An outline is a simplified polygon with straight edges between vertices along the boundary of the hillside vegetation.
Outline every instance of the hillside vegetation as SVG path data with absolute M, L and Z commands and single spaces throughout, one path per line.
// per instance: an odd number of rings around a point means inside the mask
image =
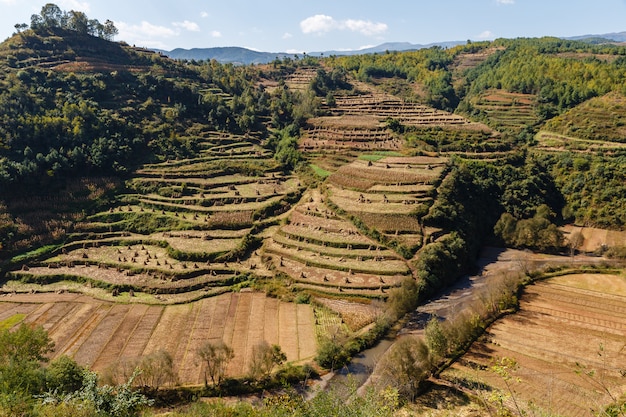
M 159 357 L 168 367 L 171 378 L 151 388 L 197 385 L 193 394 L 222 395 L 274 387 L 312 376 L 311 363 L 319 370 L 340 368 L 355 353 L 373 344 L 403 316 L 464 273 L 471 271 L 480 248 L 486 243 L 550 253 L 577 253 L 583 234 L 563 234 L 564 226 L 593 227 L 622 231 L 626 226 L 626 47 L 542 38 L 472 43 L 448 49 L 432 48 L 412 52 L 275 60 L 268 65 L 240 66 L 209 61 L 175 61 L 148 50 L 110 41 L 116 28 L 46 5 L 29 25 L 15 25 L 19 31 L 0 45 L 0 269 L 0 331 L 9 340 L 22 323 L 44 326 L 49 332 L 36 333 L 40 345 L 34 356 L 23 359 L 33 379 L 14 400 L 0 352 L 0 406 L 36 414 L 38 396 L 56 387 L 46 374 L 69 354 L 73 365 L 115 374 L 118 394 L 133 385 L 125 367 Z M 373 407 L 390 416 L 400 403 L 424 391 L 426 378 L 462 352 L 497 315 L 516 306 L 518 285 L 509 283 L 484 314 L 459 318 L 465 328 L 450 336 L 446 349 L 417 344 L 406 351 L 420 362 L 407 385 L 347 404 L 323 394 L 310 407 L 354 407 L 356 415 L 370 415 Z M 295 410 L 309 416 L 293 396 L 276 397 L 273 411 Z M 616 244 L 596 252 L 623 259 L 626 245 Z M 67 407 L 88 403 L 86 384 Z M 209 358 L 220 352 L 228 365 L 215 371 Z M 266 412 L 243 407 L 243 416 Z M 55 360 L 42 368 L 42 356 Z

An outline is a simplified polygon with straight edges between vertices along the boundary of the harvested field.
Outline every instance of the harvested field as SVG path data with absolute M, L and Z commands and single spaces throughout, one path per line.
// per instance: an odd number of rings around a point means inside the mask
M 582 237 L 582 244 L 576 249 L 582 252 L 592 253 L 604 248 L 616 247 L 621 246 L 626 246 L 626 231 L 618 231 L 586 227 L 574 226 L 570 225 L 562 228 L 566 239 L 569 241 L 574 234 L 580 234 Z
M 607 152 L 617 150 L 622 150 L 626 148 L 626 143 L 613 142 L 599 139 L 583 139 L 573 136 L 567 136 L 549 131 L 543 130 L 536 135 L 537 142 L 539 142 L 537 148 L 549 151 L 559 151 L 568 150 L 580 152 Z
M 392 251 L 382 246 L 376 241 L 360 233 L 356 227 L 347 220 L 337 215 L 322 201 L 326 198 L 317 191 L 310 191 L 290 214 L 289 223 L 283 226 L 264 244 L 263 252 L 267 259 L 272 262 L 276 270 L 288 275 L 297 287 L 322 293 L 363 295 L 370 297 L 384 296 L 386 289 L 398 285 L 403 278 L 411 274 L 405 260 Z
M 162 350 L 168 351 L 173 357 L 180 382 L 184 384 L 203 384 L 203 367 L 196 354 L 197 349 L 207 341 L 222 340 L 234 348 L 235 356 L 228 370 L 229 376 L 241 376 L 246 373 L 252 346 L 264 340 L 272 344 L 279 344 L 290 362 L 312 360 L 316 350 L 315 322 L 311 306 L 291 304 L 268 298 L 264 294 L 251 292 L 225 294 L 182 305 L 159 306 L 116 304 L 96 300 L 90 297 L 71 294 L 29 294 L 0 296 L 0 321 L 18 314 L 25 314 L 23 321 L 44 326 L 55 343 L 55 350 L 51 356 L 55 357 L 65 354 L 96 371 L 102 371 L 120 361 L 130 360 Z
M 351 331 L 356 331 L 374 322 L 376 318 L 383 314 L 384 310 L 381 305 L 374 303 L 367 304 L 352 302 L 344 300 L 319 297 L 314 300 L 339 314 L 344 322 Z
M 518 403 L 524 404 L 525 409 L 530 402 L 546 410 L 566 416 L 594 415 L 612 400 L 608 393 L 617 398 L 626 391 L 626 383 L 622 375 L 626 361 L 626 277 L 622 275 L 592 274 L 574 274 L 553 278 L 527 287 L 521 299 L 519 312 L 500 320 L 489 328 L 486 336 L 474 344 L 468 354 L 449 371 L 444 374 L 445 378 L 461 383 L 479 379 L 506 391 L 503 379 L 495 374 L 486 370 L 498 358 L 513 358 L 518 364 L 511 374 L 522 381 L 512 385 Z M 586 374 L 593 370 L 594 374 Z

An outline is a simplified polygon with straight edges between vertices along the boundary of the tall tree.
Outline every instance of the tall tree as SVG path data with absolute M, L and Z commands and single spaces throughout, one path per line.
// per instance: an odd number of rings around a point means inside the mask
M 198 355 L 206 365 L 205 374 L 205 385 L 208 385 L 207 374 L 211 379 L 212 383 L 215 385 L 219 385 L 224 377 L 229 361 L 233 359 L 234 355 L 233 349 L 221 341 L 214 343 L 208 342 L 199 348 L 197 352 Z

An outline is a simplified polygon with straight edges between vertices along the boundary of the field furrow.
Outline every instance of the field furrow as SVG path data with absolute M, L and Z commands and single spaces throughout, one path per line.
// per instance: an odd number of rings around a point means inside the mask
M 151 337 L 164 311 L 164 307 L 154 306 L 149 306 L 137 324 L 133 332 L 127 341 L 121 354 L 121 356 L 130 358 L 142 356 Z
M 292 303 L 281 303 L 279 307 L 279 344 L 286 355 L 288 361 L 295 361 L 299 359 L 298 345 L 298 338 L 297 305 Z
M 279 311 L 280 303 L 278 299 L 274 298 L 266 298 L 265 302 L 264 319 L 264 338 L 270 345 L 279 344 Z
M 231 346 L 236 353 L 229 365 L 229 374 L 234 375 L 239 375 L 247 372 L 251 348 L 249 345 L 249 321 L 252 304 L 252 293 L 241 293 L 238 303 L 236 312 L 233 317 L 233 334 Z
M 149 307 L 145 305 L 132 305 L 128 310 L 102 350 L 100 354 L 93 363 L 91 367 L 94 370 L 102 370 L 121 359 L 132 359 L 121 356 L 125 346 Z
M 69 336 L 68 340 L 64 340 L 63 343 L 54 342 L 58 346 L 57 355 L 66 355 L 74 358 L 77 352 L 89 337 L 102 320 L 107 316 L 112 307 L 112 305 L 100 304 L 78 316 L 79 319 L 71 326 L 73 331 L 66 331 L 70 329 L 64 329 L 63 333 L 58 332 L 65 336 Z
M 207 337 L 210 342 L 223 341 L 226 343 L 226 324 L 228 317 L 228 313 L 230 310 L 230 306 L 233 301 L 233 298 L 231 294 L 227 294 L 217 297 L 216 308 L 213 317 L 211 317 L 211 325 Z
M 91 367 L 105 348 L 117 329 L 123 321 L 131 307 L 127 305 L 113 305 L 108 312 L 102 319 L 88 337 L 77 350 L 73 356 L 78 363 L 85 364 Z
M 303 304 L 297 304 L 297 323 L 298 345 L 298 360 L 311 359 L 316 355 L 317 347 L 315 340 L 315 318 L 312 310 L 309 305 Z
M 189 306 L 190 308 L 184 320 L 178 322 L 177 324 L 179 327 L 177 331 L 178 342 L 175 349 L 171 352 L 173 360 L 177 364 L 178 378 L 183 381 L 187 381 L 189 377 L 185 372 L 188 370 L 184 368 L 185 360 L 188 354 L 189 342 L 195 325 L 198 319 L 200 311 L 200 303 L 194 303 Z M 196 352 L 190 352 L 189 355 L 193 356 Z
M 602 405 L 611 402 L 607 391 L 617 398 L 626 391 L 626 385 L 620 372 L 626 362 L 626 351 L 624 347 L 626 331 L 619 303 L 623 277 L 616 275 L 573 274 L 554 278 L 527 287 L 521 299 L 519 312 L 498 321 L 490 327 L 483 341 L 474 343 L 470 351 L 454 368 L 461 369 L 507 392 L 503 379 L 490 369 L 497 358 L 510 358 L 516 360 L 517 366 L 509 370 L 513 381 L 521 380 L 511 386 L 519 402 L 527 409 L 530 401 L 542 409 L 555 411 L 564 416 L 594 415 L 601 410 Z
M 41 307 L 39 304 L 7 304 L 11 306 L 4 311 L 0 313 L 0 321 L 6 320 L 16 314 L 24 314 L 28 316 L 30 314 L 34 311 Z
M 215 298 L 210 298 L 198 302 L 199 306 L 199 310 L 192 330 L 187 341 L 186 354 L 181 361 L 179 368 L 179 374 L 186 381 L 193 383 L 198 383 L 202 382 L 202 367 L 197 352 L 206 340 L 210 330 L 213 315 L 217 304 Z

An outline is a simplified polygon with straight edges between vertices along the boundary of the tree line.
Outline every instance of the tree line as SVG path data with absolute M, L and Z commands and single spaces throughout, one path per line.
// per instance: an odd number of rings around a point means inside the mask
M 80 34 L 95 36 L 108 40 L 112 40 L 119 32 L 112 21 L 108 19 L 102 24 L 96 19 L 90 19 L 84 12 L 72 10 L 68 12 L 61 10 L 56 4 L 48 3 L 41 8 L 40 14 L 32 14 L 29 28 L 34 31 L 43 31 L 58 28 L 74 31 Z M 18 32 L 28 29 L 29 25 L 25 23 L 18 23 L 14 25 Z

